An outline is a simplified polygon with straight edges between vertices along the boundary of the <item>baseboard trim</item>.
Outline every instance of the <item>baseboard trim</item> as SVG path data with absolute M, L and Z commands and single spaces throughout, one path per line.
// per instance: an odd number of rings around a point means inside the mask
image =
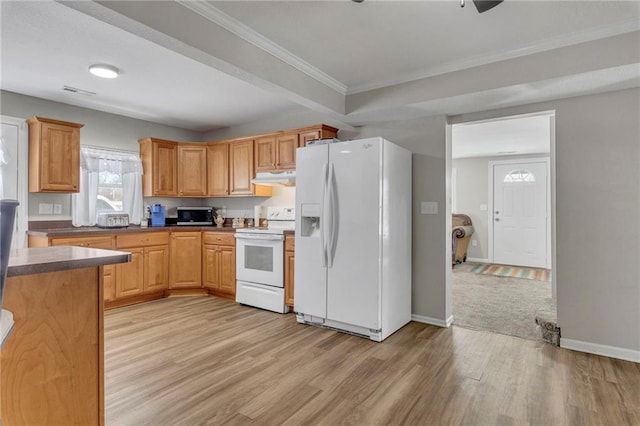
M 640 363 L 640 351 L 631 350 L 629 349 L 580 341 L 564 338 L 560 338 L 560 347 L 563 348 L 592 354 L 605 356 L 618 359 Z
M 490 259 L 474 258 L 468 257 L 467 260 L 467 262 L 481 263 L 492 263 L 488 260 Z
M 410 318 L 414 321 L 447 328 L 453 324 L 454 320 L 454 316 L 452 315 L 445 320 L 414 314 L 412 314 Z

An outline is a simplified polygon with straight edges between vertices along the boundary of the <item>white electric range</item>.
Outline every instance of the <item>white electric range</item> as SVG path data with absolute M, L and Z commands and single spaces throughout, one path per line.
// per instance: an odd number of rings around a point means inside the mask
M 240 228 L 236 230 L 236 302 L 265 309 L 280 313 L 288 313 L 288 308 L 284 296 L 284 230 L 295 230 L 295 209 L 287 207 L 267 207 L 268 228 Z

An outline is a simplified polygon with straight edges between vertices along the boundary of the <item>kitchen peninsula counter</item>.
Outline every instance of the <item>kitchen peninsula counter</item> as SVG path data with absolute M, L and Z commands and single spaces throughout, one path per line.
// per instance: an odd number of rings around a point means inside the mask
M 156 232 L 167 231 L 174 232 L 178 231 L 182 232 L 187 231 L 199 232 L 203 231 L 220 232 L 235 232 L 236 228 L 229 226 L 220 228 L 216 226 L 190 226 L 168 225 L 157 227 L 142 227 L 133 225 L 123 228 L 78 227 L 62 227 L 56 228 L 34 229 L 28 231 L 28 236 L 39 237 L 70 237 L 93 236 L 108 234 L 116 234 L 136 232 Z
M 119 251 L 65 246 L 14 250 L 10 256 L 4 295 L 3 307 L 12 313 L 15 324 L 14 329 L 2 350 L 1 393 L 2 421 L 3 426 L 30 424 L 69 424 L 104 425 L 104 373 L 103 364 L 104 350 L 102 269 L 104 265 L 129 262 L 132 254 Z

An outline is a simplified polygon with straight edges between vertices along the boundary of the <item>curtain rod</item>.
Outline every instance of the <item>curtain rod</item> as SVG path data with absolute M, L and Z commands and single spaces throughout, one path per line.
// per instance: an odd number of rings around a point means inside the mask
M 135 154 L 139 156 L 139 152 L 121 149 L 113 148 L 98 146 L 89 145 L 85 144 L 81 144 L 81 147 L 85 147 L 90 148 L 103 150 L 115 152 L 126 153 L 131 154 Z

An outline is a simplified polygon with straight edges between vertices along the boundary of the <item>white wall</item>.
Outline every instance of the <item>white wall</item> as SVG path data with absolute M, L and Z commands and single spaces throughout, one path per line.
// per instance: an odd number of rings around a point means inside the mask
M 506 156 L 464 158 L 452 160 L 452 168 L 457 168 L 457 184 L 456 193 L 457 211 L 451 212 L 466 214 L 471 218 L 474 229 L 472 240 L 477 240 L 477 246 L 468 245 L 467 257 L 486 261 L 489 257 L 488 248 L 488 231 L 489 211 L 492 207 L 488 205 L 489 199 L 489 180 L 488 162 L 493 161 L 513 160 L 527 158 L 550 158 L 545 154 L 534 154 L 536 155 Z M 480 210 L 482 204 L 486 205 L 488 210 Z M 452 143 L 455 144 L 455 138 Z
M 34 116 L 41 116 L 85 124 L 80 130 L 81 144 L 139 152 L 138 139 L 151 136 L 173 140 L 182 140 L 199 141 L 201 137 L 200 133 L 122 116 L 88 109 L 5 91 L 1 91 L 0 111 L 2 115 L 25 119 Z M 29 220 L 71 220 L 71 194 L 62 194 L 32 193 L 29 197 Z M 54 216 L 43 216 L 38 213 L 38 203 L 58 203 L 62 205 L 62 214 Z
M 561 327 L 563 345 L 594 352 L 602 352 L 640 361 L 640 88 L 566 99 L 526 106 L 451 117 L 452 124 L 518 114 L 556 109 L 556 254 L 558 322 Z

